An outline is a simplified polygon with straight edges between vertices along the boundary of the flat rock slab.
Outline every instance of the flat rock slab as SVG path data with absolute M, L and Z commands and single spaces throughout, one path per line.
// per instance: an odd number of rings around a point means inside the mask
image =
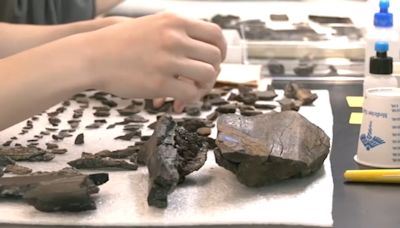
M 235 173 L 239 181 L 245 185 L 253 187 L 266 185 L 279 181 L 295 177 L 300 177 L 308 175 L 318 170 L 322 165 L 329 152 L 330 144 L 330 140 L 323 130 L 313 124 L 296 112 L 292 111 L 280 112 L 282 113 L 273 112 L 261 115 L 251 117 L 247 117 L 231 114 L 219 116 L 217 127 L 218 129 L 217 144 L 218 148 L 214 152 L 217 164 Z

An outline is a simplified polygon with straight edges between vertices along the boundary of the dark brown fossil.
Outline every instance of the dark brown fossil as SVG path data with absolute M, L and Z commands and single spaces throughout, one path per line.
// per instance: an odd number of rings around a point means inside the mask
M 92 108 L 96 111 L 102 111 L 109 112 L 111 110 L 110 107 L 106 106 L 95 106 Z
M 224 99 L 220 97 L 215 97 L 217 98 L 213 98 L 205 101 L 209 102 L 209 103 L 214 106 L 218 106 L 226 104 L 229 104 L 227 103 L 229 102 Z
M 93 113 L 94 116 L 99 117 L 106 117 L 110 116 L 110 112 L 108 111 L 97 110 L 97 111 Z
M 33 206 L 38 210 L 46 212 L 65 211 L 72 211 L 72 212 L 96 209 L 96 204 L 90 196 L 91 195 L 99 192 L 99 185 L 103 184 L 108 181 L 108 174 L 104 173 L 97 173 L 97 174 L 69 176 L 48 181 L 40 181 L 35 187 L 28 190 L 23 196 L 25 201 Z
M 141 136 L 141 131 L 139 130 L 135 130 L 137 131 L 131 131 L 128 133 L 127 134 L 116 137 L 115 138 L 116 140 L 120 140 L 129 141 L 133 139 L 134 138 L 140 138 Z
M 59 146 L 57 144 L 51 143 L 46 143 L 46 146 L 48 150 L 57 149 Z
M 103 124 L 104 123 L 93 122 L 95 123 L 90 124 L 85 127 L 87 129 L 96 129 L 100 128 Z
M 266 91 L 259 91 L 255 92 L 258 98 L 258 100 L 262 100 L 267 101 L 273 100 L 274 98 L 278 96 L 274 90 L 268 90 Z
M 94 122 L 97 123 L 102 123 L 103 124 L 107 123 L 107 120 L 105 119 L 95 119 Z
M 54 117 L 50 117 L 48 120 L 50 124 L 54 126 L 59 126 L 57 125 L 62 122 L 61 121 L 59 118 Z
M 292 111 L 285 112 L 273 112 L 253 117 L 246 117 L 230 114 L 221 116 L 218 121 L 218 134 L 216 142 L 219 148 L 214 151 L 217 163 L 221 166 L 235 173 L 239 181 L 248 186 L 262 186 L 286 179 L 305 176 L 317 171 L 322 165 L 329 152 L 330 145 L 328 136 L 318 127 L 313 124 L 296 112 Z
M 63 102 L 62 101 L 62 105 L 66 107 L 70 106 L 71 104 L 72 103 L 68 100 Z
M 7 147 L 11 145 L 12 141 L 13 140 L 9 140 L 2 144 L 4 147 Z
M 132 132 L 133 131 L 137 131 L 143 127 L 143 125 L 141 124 L 127 124 L 129 125 L 125 125 L 123 129 L 124 131 L 128 131 Z
M 74 142 L 75 145 L 80 145 L 84 144 L 84 135 L 85 134 L 81 133 L 77 135 Z
M 215 112 L 213 112 L 206 117 L 206 119 L 210 121 L 214 121 L 218 118 L 219 114 L 220 113 L 213 111 Z
M 145 111 L 146 111 L 151 114 L 156 114 L 161 112 L 165 112 L 168 113 L 172 112 L 173 102 L 174 101 L 168 101 L 164 102 L 164 103 L 161 107 L 157 108 L 155 108 L 153 104 L 153 100 L 149 99 L 147 99 L 146 98 L 144 107 Z
M 207 144 L 205 140 L 196 133 L 190 132 L 184 128 L 177 126 L 177 124 L 170 116 L 164 116 L 159 119 L 155 130 L 151 138 L 145 144 L 146 149 L 144 155 L 139 154 L 138 160 L 145 160 L 149 171 L 150 187 L 147 200 L 149 205 L 161 208 L 166 208 L 168 204 L 168 194 L 173 191 L 178 183 L 183 181 L 186 175 L 201 168 L 204 164 L 206 160 L 207 150 Z
M 225 104 L 227 105 L 222 105 L 218 107 L 217 107 L 216 111 L 220 113 L 235 113 L 237 108 L 236 104 Z
M 124 149 L 116 150 L 113 151 L 105 150 L 96 153 L 93 155 L 100 157 L 108 157 L 116 159 L 123 159 L 128 158 L 133 155 L 139 153 L 140 147 L 138 146 L 130 146 Z
M 149 121 L 149 120 L 140 115 L 135 114 L 137 115 L 132 115 L 128 117 L 127 117 L 123 120 L 127 123 L 145 123 Z
M 117 110 L 120 115 L 123 116 L 129 116 L 137 114 L 141 111 L 141 107 L 140 106 L 130 105 L 129 106 L 122 109 L 119 109 Z
M 30 118 L 32 119 L 31 120 L 35 121 L 39 120 L 39 117 L 38 116 L 34 116 Z
M 246 116 L 254 116 L 258 115 L 263 114 L 263 112 L 254 110 L 241 110 L 240 113 L 241 115 Z
M 117 104 L 116 102 L 112 100 L 104 99 L 105 100 L 101 100 L 101 103 L 104 105 L 111 107 L 116 107 L 118 106 L 118 102 Z
M 127 170 L 135 170 L 138 168 L 137 164 L 129 163 L 124 160 L 110 158 L 108 157 L 103 157 L 97 156 L 93 154 L 87 153 L 82 153 L 82 154 L 81 158 L 68 162 L 69 165 L 75 168 L 82 169 L 91 169 L 112 168 L 117 168 Z
M 8 157 L 16 161 L 48 161 L 53 159 L 54 155 L 46 151 L 39 148 L 31 147 L 23 147 L 21 146 L 19 147 L 0 148 L 0 156 L 3 155 Z
M 58 154 L 58 155 L 67 153 L 68 152 L 67 149 L 61 149 L 55 148 L 51 150 L 51 153 L 54 154 Z
M 280 100 L 277 100 L 281 107 L 281 111 L 290 111 L 290 110 L 294 111 L 298 111 L 300 109 L 302 102 L 298 100 L 296 100 L 289 98 L 284 98 Z
M 272 110 L 276 108 L 276 105 L 272 104 L 264 103 L 260 102 L 256 102 L 254 105 L 255 108 L 259 109 L 268 110 Z
M 309 90 L 298 84 L 294 83 L 290 82 L 292 83 L 288 83 L 285 87 L 284 92 L 285 97 L 290 98 L 292 98 L 301 101 L 301 104 L 304 105 L 309 105 L 313 103 L 318 97 L 317 94 L 313 93 Z
M 9 173 L 17 175 L 24 175 L 28 174 L 32 172 L 32 169 L 31 169 L 27 167 L 22 166 L 15 164 L 9 164 L 11 165 L 7 165 L 4 170 L 4 173 Z
M 267 68 L 271 76 L 280 76 L 285 75 L 285 68 L 283 64 L 278 62 L 279 61 L 273 60 L 271 61 L 269 61 L 267 65 Z

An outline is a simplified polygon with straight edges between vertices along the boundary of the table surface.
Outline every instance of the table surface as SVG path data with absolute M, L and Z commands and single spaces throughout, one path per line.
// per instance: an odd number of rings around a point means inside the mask
M 336 83 L 323 84 L 316 82 L 304 82 L 309 88 L 316 89 L 326 89 L 330 91 L 330 96 L 334 119 L 333 134 L 333 142 L 331 153 L 331 158 L 332 172 L 334 183 L 333 210 L 334 228 L 365 228 L 369 227 L 392 228 L 400 226 L 400 219 L 399 215 L 400 203 L 400 197 L 397 197 L 399 187 L 395 185 L 373 184 L 354 184 L 344 183 L 343 174 L 345 170 L 362 168 L 354 162 L 353 157 L 356 153 L 359 130 L 360 125 L 351 125 L 348 123 L 351 112 L 361 112 L 361 108 L 349 108 L 345 100 L 346 96 L 358 96 L 362 95 L 362 86 L 361 82 L 355 82 L 344 84 L 334 84 Z M 281 87 L 282 83 L 278 82 L 273 82 L 276 87 Z

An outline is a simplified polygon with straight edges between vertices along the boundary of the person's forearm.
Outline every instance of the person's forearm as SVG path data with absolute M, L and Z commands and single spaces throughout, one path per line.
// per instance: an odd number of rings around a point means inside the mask
M 102 18 L 94 20 L 78 22 L 60 25 L 53 25 L 49 26 L 41 25 L 20 25 L 5 23 L 0 23 L 0 59 L 27 49 L 34 47 L 74 34 L 96 30 L 115 23 L 121 18 L 111 17 L 109 18 Z
M 79 44 L 82 40 L 75 38 L 78 36 L 72 36 L 62 40 L 53 42 L 43 46 L 26 51 L 4 59 L 0 60 L 0 130 L 4 129 L 29 117 L 41 112 L 63 100 L 67 99 L 74 94 L 96 86 L 95 80 L 91 78 L 86 66 L 88 54 L 81 48 L 78 50 L 71 49 L 71 47 L 85 47 Z
M 122 2 L 122 0 L 96 0 L 96 15 L 102 14 L 107 12 L 114 7 Z

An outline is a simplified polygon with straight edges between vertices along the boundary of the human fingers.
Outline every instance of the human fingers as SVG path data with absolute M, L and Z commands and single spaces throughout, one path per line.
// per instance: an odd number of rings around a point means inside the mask
M 199 61 L 187 59 L 183 61 L 182 61 L 180 65 L 176 70 L 177 70 L 177 75 L 179 75 L 184 78 L 188 79 L 194 82 L 197 87 L 205 89 L 211 89 L 214 83 L 217 76 L 217 70 L 211 65 L 210 64 Z
M 164 90 L 165 90 L 162 95 L 162 96 L 175 98 L 175 100 L 179 100 L 184 103 L 189 103 L 199 99 L 200 95 L 199 90 L 194 84 L 193 82 L 185 81 L 178 78 L 176 78 L 172 80 L 166 80 L 163 86 Z
M 164 104 L 165 100 L 165 98 L 157 98 L 153 99 L 153 105 L 155 108 L 159 108 Z
M 219 48 L 221 52 L 222 60 L 225 59 L 227 46 L 226 41 L 222 33 L 221 29 L 218 25 L 200 20 L 189 19 L 186 24 L 186 30 L 188 34 L 189 37 L 211 44 Z
M 185 103 L 179 100 L 175 100 L 173 106 L 175 112 L 178 113 L 182 113 L 185 107 Z
M 222 61 L 222 57 L 221 52 L 216 46 L 211 45 L 211 44 L 196 40 L 192 39 L 190 39 L 190 40 L 185 48 L 186 50 L 186 57 L 190 58 L 191 59 L 200 61 L 213 65 L 216 71 Z

